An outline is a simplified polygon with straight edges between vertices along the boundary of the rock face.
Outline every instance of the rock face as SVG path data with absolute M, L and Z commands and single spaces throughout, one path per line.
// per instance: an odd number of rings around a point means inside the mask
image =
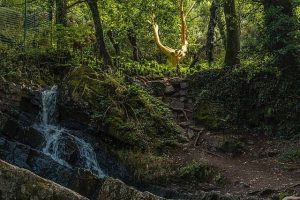
M 88 200 L 88 199 L 70 190 L 52 182 L 44 179 L 30 172 L 30 171 L 13 166 L 5 162 L 0 160 L 0 199 L 7 200 L 32 200 L 30 199 L 37 200 L 41 199 L 46 200 Z
M 29 199 L 38 200 L 88 200 L 88 198 L 81 196 L 73 191 L 46 179 L 40 177 L 27 170 L 16 167 L 0 160 L 0 200 L 25 200 Z M 91 174 L 80 172 L 80 176 L 74 180 L 72 187 L 77 190 L 81 190 L 82 193 L 90 193 L 91 199 L 100 200 L 164 200 L 164 198 L 159 197 L 147 192 L 141 192 L 127 185 L 121 181 L 113 178 L 101 179 L 97 178 Z
M 141 192 L 133 188 L 128 186 L 121 181 L 116 179 L 111 178 L 107 178 L 102 186 L 98 196 L 97 200 L 164 200 L 164 198 L 159 197 L 152 194 L 148 192 Z

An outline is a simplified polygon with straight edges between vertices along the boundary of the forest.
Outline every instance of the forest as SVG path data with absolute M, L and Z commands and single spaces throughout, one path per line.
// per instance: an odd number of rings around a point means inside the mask
M 9 200 L 45 199 L 140 200 L 186 199 L 191 200 L 300 200 L 300 1 L 294 0 L 0 0 L 0 199 Z

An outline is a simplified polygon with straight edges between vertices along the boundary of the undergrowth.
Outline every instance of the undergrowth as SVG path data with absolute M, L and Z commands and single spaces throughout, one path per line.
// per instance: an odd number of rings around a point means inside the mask
M 260 70 L 254 71 L 246 67 L 234 70 L 226 69 L 217 70 L 211 70 L 197 73 L 191 77 L 191 83 L 194 95 L 197 98 L 196 111 L 194 116 L 196 121 L 205 125 L 210 128 L 217 129 L 223 129 L 235 132 L 255 132 L 271 134 L 275 134 L 287 137 L 294 136 L 299 133 L 299 100 L 300 90 L 295 81 L 283 79 L 277 71 L 261 68 Z
M 175 140 L 178 133 L 175 122 L 170 112 L 162 102 L 150 95 L 138 85 L 134 83 L 127 82 L 121 73 L 102 73 L 93 68 L 85 67 L 80 67 L 74 69 L 69 75 L 67 84 L 71 95 L 74 100 L 80 101 L 82 100 L 89 103 L 93 110 L 93 120 L 97 125 L 105 128 L 107 136 L 122 143 L 124 148 L 126 147 L 145 151 L 150 149 L 157 148 L 167 140 Z

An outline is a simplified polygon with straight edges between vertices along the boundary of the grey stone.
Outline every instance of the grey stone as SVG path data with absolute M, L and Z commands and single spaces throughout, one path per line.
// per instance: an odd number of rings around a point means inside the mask
M 188 129 L 187 132 L 188 138 L 191 139 L 195 136 L 195 134 L 194 130 L 190 129 Z
M 117 179 L 109 178 L 107 178 L 102 186 L 102 187 L 99 193 L 97 200 L 163 200 L 166 198 L 159 197 L 148 192 L 142 192 L 137 190 L 132 187 L 127 186 L 126 184 L 121 181 Z
M 173 94 L 176 90 L 175 89 L 172 85 L 167 85 L 169 86 L 166 86 L 165 90 L 165 94 L 169 95 Z
M 186 82 L 181 82 L 180 84 L 180 88 L 183 89 L 189 88 L 188 87 L 188 83 Z
M 180 101 L 176 100 L 178 99 L 173 99 L 171 103 L 170 104 L 171 108 L 176 109 L 184 109 L 184 103 Z
M 179 92 L 180 96 L 186 96 L 187 95 L 187 91 L 185 90 L 180 90 Z
M 74 200 L 88 200 L 88 199 L 68 189 L 53 182 L 44 179 L 38 176 L 27 170 L 16 167 L 5 162 L 0 160 L 0 199 L 10 200 L 17 199 L 51 200 L 55 199 Z

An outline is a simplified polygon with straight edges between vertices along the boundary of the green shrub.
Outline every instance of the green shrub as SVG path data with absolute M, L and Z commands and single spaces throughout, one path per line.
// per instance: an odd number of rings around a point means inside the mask
M 270 134 L 276 134 L 288 137 L 298 134 L 300 129 L 298 121 L 299 117 L 297 110 L 299 106 L 298 99 L 300 91 L 293 80 L 282 79 L 277 70 L 273 70 L 261 68 L 256 71 L 246 67 L 241 69 L 231 70 L 226 69 L 218 70 L 211 70 L 198 73 L 192 76 L 191 88 L 196 99 L 196 111 L 194 117 L 196 121 L 208 126 L 210 128 L 220 128 L 232 131 L 247 132 L 264 132 Z
M 80 67 L 73 70 L 68 78 L 68 83 L 65 84 L 74 100 L 79 102 L 83 101 L 88 102 L 92 110 L 94 123 L 99 127 L 105 129 L 106 136 L 113 140 L 112 144 L 123 144 L 115 147 L 122 148 L 126 147 L 141 150 L 145 150 L 161 148 L 163 144 L 167 144 L 171 140 L 176 140 L 179 130 L 169 109 L 159 100 L 149 94 L 142 88 L 134 83 L 127 82 L 121 73 L 104 73 L 88 67 Z
M 211 167 L 212 166 L 210 166 L 204 162 L 195 162 L 195 161 L 190 164 L 186 166 L 179 169 L 179 176 L 184 179 L 193 182 L 206 182 L 210 181 L 213 177 L 214 173 Z
M 294 162 L 300 162 L 300 149 L 291 149 L 285 152 L 280 156 L 282 160 Z

